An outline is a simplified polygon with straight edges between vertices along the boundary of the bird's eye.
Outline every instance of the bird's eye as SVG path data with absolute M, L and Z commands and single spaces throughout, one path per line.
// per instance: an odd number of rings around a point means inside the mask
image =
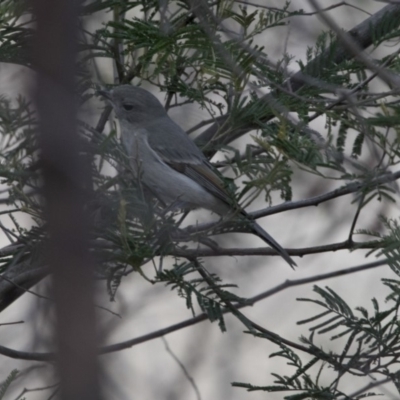
M 133 105 L 128 104 L 124 104 L 123 107 L 125 110 L 129 111 L 133 109 Z

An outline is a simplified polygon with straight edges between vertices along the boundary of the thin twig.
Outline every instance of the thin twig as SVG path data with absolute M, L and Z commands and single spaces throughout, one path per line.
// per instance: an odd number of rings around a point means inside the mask
M 163 337 L 161 338 L 164 344 L 166 350 L 175 361 L 178 365 L 189 382 L 193 389 L 198 400 L 201 400 L 201 395 L 197 385 L 195 381 L 191 375 L 190 375 L 185 366 L 173 352 L 170 348 L 167 340 Z

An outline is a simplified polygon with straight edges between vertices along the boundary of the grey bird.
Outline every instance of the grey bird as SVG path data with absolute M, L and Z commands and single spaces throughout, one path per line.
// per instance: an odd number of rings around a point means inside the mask
M 166 205 L 177 205 L 185 209 L 204 208 L 223 216 L 236 213 L 240 214 L 240 218 L 248 220 L 252 231 L 280 254 L 291 267 L 297 266 L 286 251 L 259 225 L 242 209 L 235 205 L 223 179 L 201 151 L 181 127 L 170 118 L 160 101 L 152 94 L 143 88 L 129 85 L 121 85 L 109 91 L 103 90 L 97 92 L 110 101 L 120 122 L 122 140 L 130 159 L 130 164 L 136 178 L 140 177 L 142 183 Z

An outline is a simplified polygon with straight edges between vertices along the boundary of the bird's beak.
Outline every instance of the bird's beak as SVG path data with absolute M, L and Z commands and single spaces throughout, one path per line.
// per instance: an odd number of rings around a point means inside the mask
M 97 94 L 102 96 L 107 99 L 107 100 L 112 101 L 112 97 L 110 92 L 106 90 L 97 90 L 96 93 Z

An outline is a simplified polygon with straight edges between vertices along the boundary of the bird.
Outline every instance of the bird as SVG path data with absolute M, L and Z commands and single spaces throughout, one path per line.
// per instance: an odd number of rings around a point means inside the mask
M 242 208 L 233 202 L 232 196 L 218 170 L 214 168 L 201 150 L 180 126 L 171 119 L 160 101 L 150 92 L 140 87 L 126 84 L 113 87 L 109 90 L 103 89 L 96 91 L 111 103 L 120 125 L 122 143 L 126 149 L 134 176 L 167 206 L 175 206 L 186 209 L 204 208 L 216 213 L 222 217 L 229 215 L 237 214 L 239 218 L 248 222 L 252 232 L 259 237 L 272 248 L 293 268 L 296 264 L 285 250 Z

